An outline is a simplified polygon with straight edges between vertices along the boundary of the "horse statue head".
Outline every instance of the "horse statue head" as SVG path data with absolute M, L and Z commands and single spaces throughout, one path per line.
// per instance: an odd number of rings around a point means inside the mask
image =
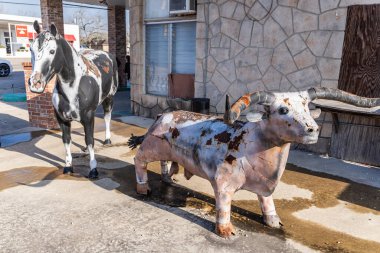
M 65 64 L 65 54 L 62 46 L 61 45 L 63 41 L 67 43 L 64 39 L 58 32 L 56 25 L 52 24 L 49 31 L 41 31 L 38 21 L 34 21 L 34 28 L 38 35 L 37 36 L 32 43 L 30 47 L 32 56 L 32 62 L 33 70 L 28 82 L 29 83 L 29 87 L 32 92 L 42 93 L 47 85 L 57 72 L 58 74 Z

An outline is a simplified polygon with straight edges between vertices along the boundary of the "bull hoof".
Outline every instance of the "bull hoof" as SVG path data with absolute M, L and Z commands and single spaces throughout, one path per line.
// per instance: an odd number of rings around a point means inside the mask
M 228 238 L 236 234 L 235 228 L 234 227 L 231 223 L 225 224 L 218 224 L 217 222 L 215 232 L 220 236 L 224 238 Z
M 148 195 L 151 193 L 151 190 L 148 184 L 149 183 L 138 184 L 137 182 L 136 189 L 136 190 L 138 194 L 147 196 Z
M 97 169 L 95 168 L 91 170 L 90 171 L 88 175 L 88 178 L 92 180 L 97 179 L 99 174 L 98 173 Z
M 106 139 L 103 144 L 104 145 L 111 145 L 112 143 L 110 139 Z
M 73 174 L 74 173 L 73 168 L 72 166 L 68 167 L 64 167 L 63 170 L 63 174 Z
M 278 215 L 263 215 L 263 220 L 264 224 L 265 224 L 270 227 L 275 228 L 281 228 L 281 226 L 283 226 L 282 222 Z
M 161 179 L 164 183 L 171 185 L 175 183 L 174 182 L 172 178 L 169 174 L 162 174 Z

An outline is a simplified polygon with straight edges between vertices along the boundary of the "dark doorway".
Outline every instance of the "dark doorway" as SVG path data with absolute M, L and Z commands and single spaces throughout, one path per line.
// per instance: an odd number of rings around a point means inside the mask
M 11 54 L 11 51 L 10 38 L 5 38 L 6 49 L 6 53 L 9 54 Z

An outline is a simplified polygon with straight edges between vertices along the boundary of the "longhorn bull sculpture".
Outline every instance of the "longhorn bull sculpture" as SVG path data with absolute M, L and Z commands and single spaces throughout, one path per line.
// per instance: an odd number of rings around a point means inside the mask
M 235 233 L 234 228 L 230 221 L 231 202 L 234 193 L 241 188 L 257 194 L 263 215 L 264 223 L 272 227 L 280 227 L 281 223 L 275 209 L 272 194 L 284 171 L 288 156 L 291 143 L 313 144 L 318 141 L 319 128 L 314 119 L 319 116 L 320 111 L 310 111 L 308 106 L 311 101 L 318 98 L 340 101 L 360 107 L 372 107 L 380 105 L 380 99 L 359 97 L 339 90 L 324 88 L 311 88 L 307 91 L 287 93 L 256 92 L 242 96 L 230 107 L 227 98 L 224 119 L 185 111 L 177 111 L 163 114 L 151 127 L 144 136 L 133 136 L 128 143 L 132 149 L 141 144 L 135 158 L 135 165 L 137 185 L 137 193 L 146 194 L 150 191 L 147 175 L 147 163 L 161 160 L 162 176 L 165 181 L 170 181 L 170 177 L 178 168 L 178 163 L 185 168 L 185 175 L 188 179 L 194 174 L 210 181 L 214 190 L 216 202 L 216 233 L 223 237 L 228 237 Z M 252 104 L 259 104 L 264 106 L 265 111 L 254 116 L 247 114 L 248 122 L 237 121 L 242 111 Z M 167 170 L 165 165 L 166 161 L 173 161 L 171 171 Z
M 97 107 L 102 104 L 104 111 L 104 116 L 106 128 L 106 134 L 104 144 L 111 144 L 110 124 L 111 120 L 111 114 L 113 107 L 113 97 L 117 90 L 118 84 L 117 66 L 116 59 L 111 55 L 103 51 L 91 50 L 86 50 L 78 52 L 59 34 L 55 24 L 51 25 L 50 31 L 41 31 L 39 24 L 36 20 L 33 26 L 38 35 L 31 45 L 33 71 L 29 80 L 29 87 L 32 92 L 39 93 L 44 92 L 46 85 L 56 74 L 57 78 L 52 100 L 56 117 L 62 131 L 62 139 L 65 147 L 66 155 L 64 173 L 73 173 L 72 158 L 70 147 L 71 145 L 71 121 L 78 121 L 83 125 L 85 133 L 85 141 L 90 157 L 90 171 L 88 175 L 89 179 L 94 179 L 98 177 L 97 164 L 94 152 L 94 118 Z

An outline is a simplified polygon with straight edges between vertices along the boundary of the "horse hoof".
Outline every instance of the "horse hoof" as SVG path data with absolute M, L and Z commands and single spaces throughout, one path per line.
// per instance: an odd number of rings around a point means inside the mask
M 111 145 L 112 143 L 110 139 L 106 139 L 103 144 L 104 145 Z
M 95 168 L 91 170 L 90 171 L 88 175 L 88 178 L 93 180 L 98 178 L 98 174 L 99 176 L 97 169 Z
M 72 166 L 68 167 L 64 167 L 63 170 L 63 174 L 73 174 L 74 173 L 73 168 Z
M 275 228 L 281 228 L 281 226 L 283 226 L 282 222 L 278 215 L 263 215 L 263 220 L 264 224 L 265 224 L 270 227 Z
M 151 190 L 148 184 L 149 183 L 144 183 L 142 184 L 137 184 L 136 189 L 136 190 L 138 194 L 147 196 L 148 195 L 151 193 Z

